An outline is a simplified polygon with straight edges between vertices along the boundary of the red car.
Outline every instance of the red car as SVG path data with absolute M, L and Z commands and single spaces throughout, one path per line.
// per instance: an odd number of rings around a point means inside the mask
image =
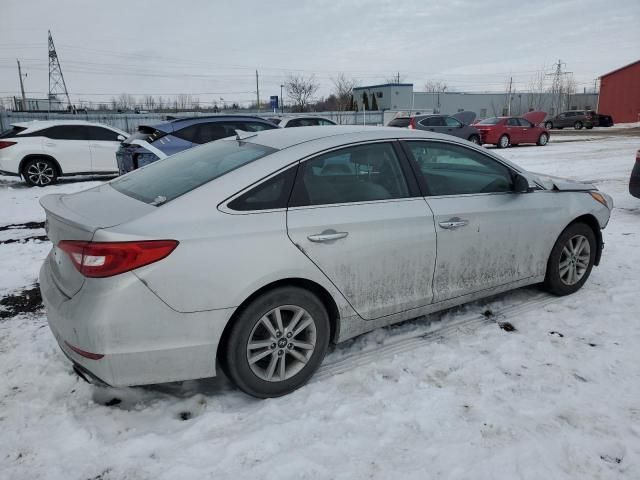
M 526 143 L 535 144 L 542 146 L 547 144 L 549 139 L 549 131 L 539 124 L 543 121 L 546 116 L 546 112 L 529 112 L 521 117 L 494 117 L 485 119 L 474 124 L 481 136 L 481 144 L 493 144 L 500 148 L 505 148 L 511 145 L 526 144 Z

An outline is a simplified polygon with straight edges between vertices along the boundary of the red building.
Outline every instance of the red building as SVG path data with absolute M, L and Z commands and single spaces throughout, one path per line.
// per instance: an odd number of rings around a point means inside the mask
M 615 123 L 627 123 L 640 121 L 640 60 L 608 73 L 600 77 L 600 90 L 598 108 L 598 112 L 612 116 Z

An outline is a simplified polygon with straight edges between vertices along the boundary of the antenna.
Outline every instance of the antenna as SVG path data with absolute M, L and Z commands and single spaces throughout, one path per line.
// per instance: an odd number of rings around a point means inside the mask
M 48 45 L 49 67 L 49 109 L 50 111 L 51 100 L 56 99 L 58 94 L 64 94 L 67 100 L 69 108 L 71 107 L 71 103 L 66 85 L 61 68 L 59 60 L 54 44 L 50 29 L 48 32 Z

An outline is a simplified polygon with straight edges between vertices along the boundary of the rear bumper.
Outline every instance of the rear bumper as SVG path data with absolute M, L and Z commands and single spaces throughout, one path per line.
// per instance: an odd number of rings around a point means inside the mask
M 636 163 L 632 171 L 629 183 L 629 191 L 631 195 L 637 198 L 640 198 L 640 163 L 636 162 Z
M 47 258 L 40 271 L 40 286 L 50 328 L 63 352 L 83 374 L 96 382 L 118 387 L 178 381 L 216 376 L 215 365 L 217 347 L 225 325 L 232 312 L 228 309 L 190 313 L 181 313 L 171 309 L 150 290 L 131 272 L 104 279 L 87 279 L 81 290 L 70 299 L 56 287 Z M 77 350 L 103 355 L 98 359 L 92 359 L 79 354 Z

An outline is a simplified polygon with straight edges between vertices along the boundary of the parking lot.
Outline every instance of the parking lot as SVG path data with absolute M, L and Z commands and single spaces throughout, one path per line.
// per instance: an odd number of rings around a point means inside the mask
M 628 195 L 628 179 L 639 144 L 638 134 L 594 131 L 558 135 L 545 147 L 512 147 L 501 152 L 505 157 L 534 172 L 592 182 L 614 198 L 616 204 L 604 235 L 605 247 L 602 261 L 582 290 L 568 297 L 555 298 L 535 288 L 525 288 L 447 312 L 372 332 L 334 348 L 309 385 L 285 397 L 259 401 L 234 390 L 224 378 L 136 388 L 114 389 L 90 386 L 76 376 L 48 329 L 35 284 L 39 267 L 51 246 L 45 235 L 38 197 L 53 192 L 76 192 L 102 183 L 92 178 L 70 179 L 46 188 L 28 188 L 16 178 L 0 176 L 0 203 L 4 219 L 0 229 L 0 298 L 0 478 L 138 479 L 215 478 L 265 477 L 292 478 L 437 478 L 446 471 L 448 478 L 554 478 L 640 478 L 640 325 L 637 320 L 640 309 L 640 201 Z

